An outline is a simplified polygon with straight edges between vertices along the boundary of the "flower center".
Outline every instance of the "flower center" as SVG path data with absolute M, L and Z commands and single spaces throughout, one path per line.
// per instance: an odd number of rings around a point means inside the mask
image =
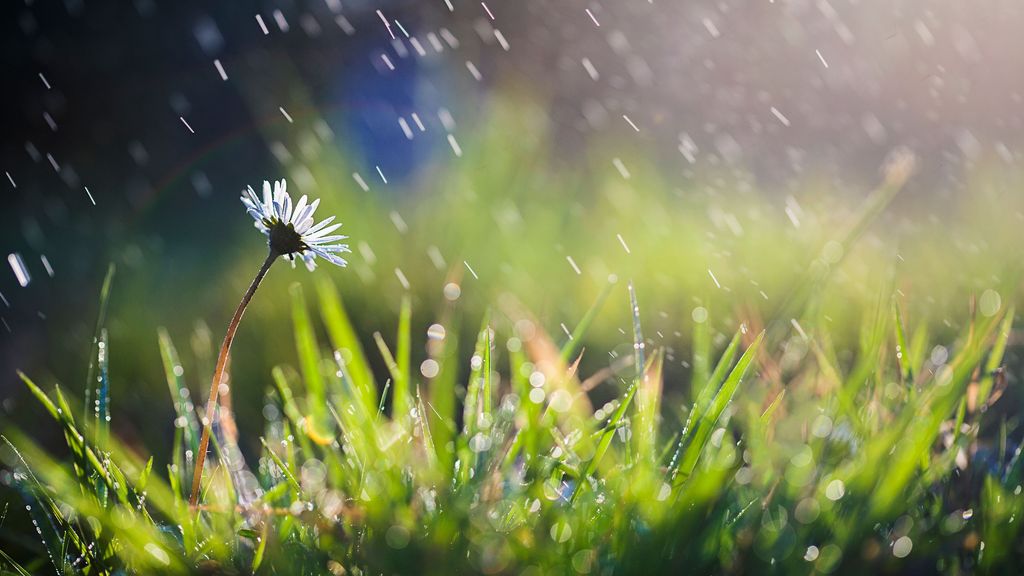
M 296 232 L 292 224 L 286 224 L 279 220 L 275 220 L 267 224 L 269 230 L 268 239 L 268 244 L 271 249 L 281 255 L 289 255 L 297 252 L 301 252 L 307 249 L 307 245 L 303 242 L 300 234 Z

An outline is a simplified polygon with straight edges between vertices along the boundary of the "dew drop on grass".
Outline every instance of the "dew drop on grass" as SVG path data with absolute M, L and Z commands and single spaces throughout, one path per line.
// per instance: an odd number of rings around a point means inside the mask
M 539 371 L 533 371 L 529 376 L 529 381 L 531 386 L 535 388 L 539 388 L 544 386 L 546 379 L 543 373 Z
M 593 550 L 588 549 L 582 550 L 573 555 L 572 560 L 573 567 L 578 574 L 589 574 L 592 570 L 596 554 Z
M 930 356 L 930 360 L 932 364 L 937 366 L 945 364 L 945 363 L 948 358 L 948 350 L 944 346 L 940 345 L 936 345 L 932 350 Z
M 571 406 L 572 402 L 572 398 L 569 392 L 565 390 L 560 389 L 553 392 L 550 397 L 550 406 L 553 411 L 560 413 L 567 412 Z
M 566 543 L 572 536 L 572 528 L 567 522 L 561 521 L 551 527 L 550 533 L 551 539 L 558 543 Z
M 820 506 L 817 500 L 813 498 L 805 498 L 798 503 L 794 510 L 794 517 L 803 524 L 810 524 L 817 520 L 820 513 Z
M 506 347 L 509 351 L 514 353 L 519 352 L 522 348 L 522 343 L 520 339 L 516 337 L 510 337 L 506 343 Z
M 478 453 L 486 451 L 490 449 L 492 442 L 491 437 L 482 433 L 476 433 L 471 439 L 469 444 L 472 451 Z
M 461 289 L 459 285 L 455 283 L 450 282 L 445 285 L 443 290 L 443 294 L 445 298 L 449 301 L 453 301 L 458 300 L 461 294 Z
M 907 536 L 902 536 L 893 543 L 893 555 L 898 558 L 904 558 L 908 556 L 912 550 L 913 546 L 912 540 Z
M 840 500 L 845 494 L 845 485 L 841 480 L 835 479 L 828 484 L 825 492 L 826 496 L 829 500 L 836 501 Z
M 823 414 L 815 418 L 812 428 L 812 433 L 819 438 L 827 438 L 832 431 L 833 425 L 832 419 Z
M 421 362 L 420 371 L 423 376 L 427 378 L 432 378 L 436 377 L 440 369 L 438 362 L 432 359 L 428 359 Z
M 708 317 L 708 310 L 702 306 L 698 306 L 693 309 L 691 313 L 691 317 L 695 323 L 701 324 L 707 321 Z
M 435 323 L 428 327 L 427 334 L 428 339 L 437 341 L 444 340 L 446 335 L 446 331 L 443 325 Z
M 978 304 L 979 310 L 984 316 L 989 317 L 996 315 L 1001 307 L 1001 296 L 994 290 L 988 289 L 984 291 L 979 299 Z

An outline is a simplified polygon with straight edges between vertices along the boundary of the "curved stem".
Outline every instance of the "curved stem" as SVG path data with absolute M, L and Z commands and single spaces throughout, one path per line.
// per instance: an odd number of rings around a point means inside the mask
M 217 403 L 219 384 L 221 383 L 232 343 L 243 313 L 270 267 L 279 255 L 271 249 L 265 261 L 240 302 L 228 326 L 226 334 L 220 349 L 213 377 L 204 415 L 204 424 L 197 457 L 190 499 L 190 506 L 195 510 L 198 503 L 202 475 L 209 443 L 214 414 Z

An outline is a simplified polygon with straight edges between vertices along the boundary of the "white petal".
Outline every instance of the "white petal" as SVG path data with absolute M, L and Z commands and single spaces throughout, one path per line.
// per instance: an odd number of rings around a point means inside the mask
M 314 201 L 310 203 L 310 212 L 308 216 L 312 216 L 316 210 L 319 205 L 320 201 L 320 199 L 318 198 L 314 200 Z
M 252 211 L 261 212 L 260 206 L 254 203 L 250 198 L 244 196 L 240 199 L 243 204 L 247 209 Z
M 331 263 L 341 267 L 347 266 L 347 262 L 343 259 L 327 252 L 320 251 L 315 248 L 311 248 L 312 252 Z
M 304 235 L 304 240 L 315 240 L 328 234 L 336 230 L 341 227 L 340 223 L 317 230 L 312 230 Z
M 335 245 L 315 245 L 310 248 L 315 247 L 318 251 L 343 253 L 350 253 L 351 251 L 347 244 L 337 244 Z
M 335 242 L 339 240 L 343 240 L 349 238 L 344 235 L 335 235 L 321 238 L 313 239 L 303 239 L 309 245 L 321 245 L 330 242 Z
M 275 182 L 274 187 L 274 200 L 280 204 L 283 208 L 285 198 L 289 196 L 286 189 L 285 181 L 283 179 Z
M 302 209 L 301 213 L 296 210 L 292 218 L 292 222 L 297 231 L 299 226 L 300 225 L 308 220 L 312 222 L 312 220 L 309 216 L 310 207 L 307 206 Z M 303 232 L 299 232 L 300 234 Z
M 292 204 L 290 196 L 286 192 L 283 196 L 281 220 L 286 223 L 290 222 L 290 220 L 292 213 Z
M 268 214 L 272 212 L 273 202 L 273 197 L 270 182 L 265 180 L 263 186 L 263 199 L 264 213 Z
M 302 212 L 305 210 L 307 201 L 307 196 L 303 195 L 295 205 L 293 211 L 292 217 L 288 221 L 294 225 L 304 219 L 304 217 L 300 218 L 302 216 Z
M 332 222 L 336 218 L 333 216 L 331 216 L 317 224 L 307 231 L 307 234 L 314 234 Z
M 312 217 L 308 217 L 295 227 L 296 232 L 301 235 L 311 226 L 314 221 Z

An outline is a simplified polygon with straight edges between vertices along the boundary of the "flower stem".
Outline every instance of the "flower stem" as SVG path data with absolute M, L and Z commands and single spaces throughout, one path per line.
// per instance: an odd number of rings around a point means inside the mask
M 242 316 L 258 287 L 279 254 L 272 249 L 239 304 L 229 324 L 222 344 L 219 353 L 204 414 L 204 424 L 197 457 L 190 499 L 190 506 L 198 511 L 197 507 L 203 470 L 209 443 L 214 414 L 216 409 L 219 392 L 219 385 L 222 380 L 233 340 Z

